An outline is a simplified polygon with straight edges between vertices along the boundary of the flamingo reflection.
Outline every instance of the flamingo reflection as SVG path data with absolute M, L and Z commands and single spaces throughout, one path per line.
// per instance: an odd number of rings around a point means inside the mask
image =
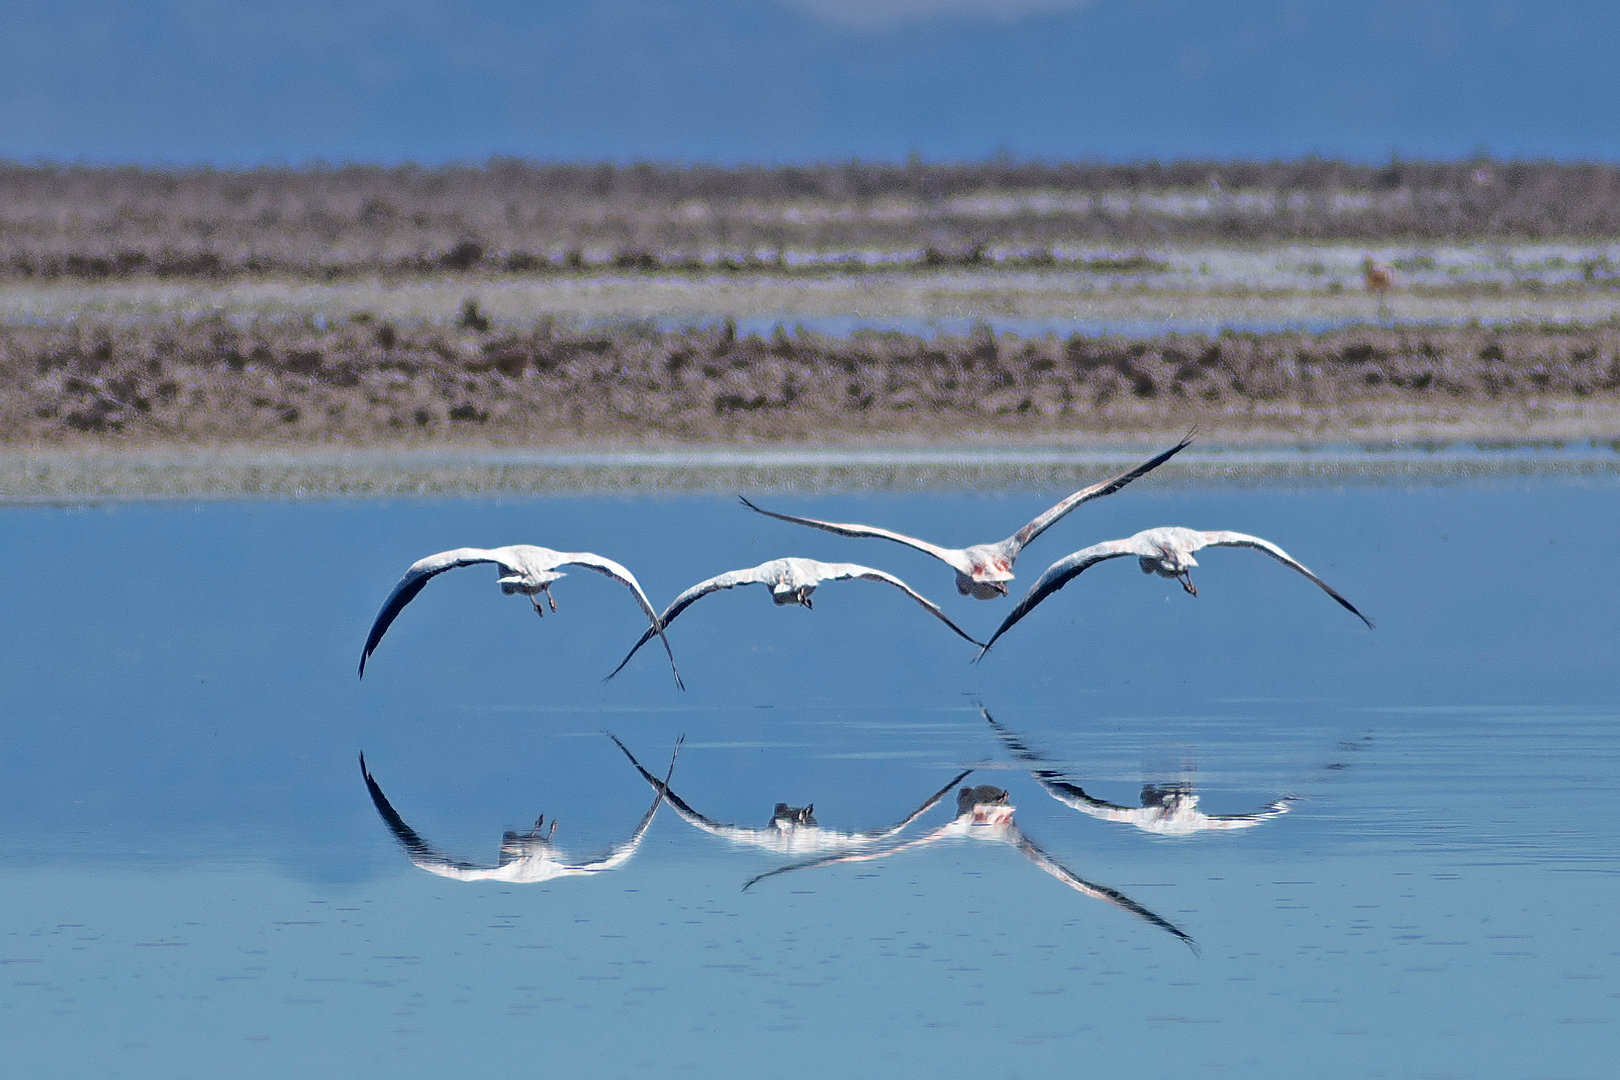
M 667 786 L 667 780 L 661 780 L 644 768 L 623 743 L 609 734 L 641 775 L 664 799 L 677 814 L 698 829 L 738 844 L 760 847 L 783 855 L 798 855 L 852 850 L 873 844 L 898 834 L 939 803 L 952 789 L 973 771 L 967 770 L 959 773 L 902 820 L 890 826 L 855 832 L 841 832 L 823 828 L 814 819 L 814 804 L 804 807 L 794 807 L 782 802 L 777 803 L 768 826 L 757 828 L 718 822 L 699 813 Z
M 1190 784 L 1183 782 L 1160 785 L 1148 784 L 1143 787 L 1140 807 L 1127 807 L 1095 798 L 1064 778 L 1063 772 L 1038 766 L 1030 770 L 1031 776 L 1055 799 L 1076 810 L 1098 819 L 1126 823 L 1156 835 L 1180 837 L 1208 831 L 1242 829 L 1287 812 L 1295 796 L 1286 796 L 1256 811 L 1244 814 L 1210 815 L 1198 809 L 1199 798 Z M 1031 749 L 1015 734 L 996 721 L 987 710 L 980 711 L 1016 760 L 1039 766 L 1045 759 Z
M 989 785 L 981 785 L 973 788 L 963 787 L 958 793 L 958 814 L 954 820 L 921 837 L 875 850 L 831 854 L 776 869 L 750 879 L 744 886 L 745 891 L 763 879 L 787 872 L 844 862 L 869 861 L 946 840 L 970 839 L 995 841 L 1008 844 L 1045 872 L 1084 895 L 1103 900 L 1171 934 L 1188 945 L 1196 954 L 1199 950 L 1197 943 L 1177 926 L 1115 889 L 1087 881 L 1061 865 L 1025 835 L 1014 820 L 1014 809 L 1006 791 Z
M 563 877 L 595 874 L 622 866 L 633 855 L 646 834 L 664 797 L 657 795 L 629 838 L 596 858 L 577 861 L 568 860 L 552 843 L 556 820 L 547 825 L 543 814 L 527 832 L 505 831 L 497 865 L 487 866 L 456 860 L 441 853 L 420 837 L 398 814 L 368 770 L 362 753 L 359 764 L 374 806 L 414 865 L 439 876 L 465 881 L 498 881 L 519 884 L 541 883 Z M 680 743 L 678 739 L 668 770 L 672 774 Z

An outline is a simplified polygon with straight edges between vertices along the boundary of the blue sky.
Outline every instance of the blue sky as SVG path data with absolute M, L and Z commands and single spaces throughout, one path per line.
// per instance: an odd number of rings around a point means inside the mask
M 759 161 L 983 157 L 999 151 L 1046 159 L 1214 156 L 1457 157 L 1483 147 L 1500 156 L 1620 159 L 1620 4 L 1587 0 L 1268 0 L 642 0 L 269 0 L 247 5 L 235 0 L 9 0 L 0 68 L 0 157 L 25 160 L 215 163 L 481 160 L 495 153 L 547 159 Z

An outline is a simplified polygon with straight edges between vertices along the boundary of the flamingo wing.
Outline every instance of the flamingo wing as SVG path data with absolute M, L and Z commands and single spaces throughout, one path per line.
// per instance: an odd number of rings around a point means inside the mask
M 629 588 L 651 623 L 650 632 L 657 634 L 664 645 L 678 688 L 684 690 L 684 685 L 675 664 L 672 651 L 663 630 L 664 623 L 649 601 L 634 575 L 626 568 L 614 561 L 590 552 L 564 554 L 557 565 L 574 565 L 589 569 L 615 580 Z
M 706 832 L 731 839 L 755 831 L 715 821 L 698 812 L 676 794 L 662 781 L 645 769 L 623 743 L 609 732 L 610 737 L 626 756 L 645 780 L 662 794 L 663 799 L 685 820 Z
M 359 675 L 363 677 L 366 662 L 398 615 L 422 590 L 432 578 L 451 569 L 482 563 L 494 563 L 510 574 L 515 568 L 503 561 L 498 550 L 468 548 L 451 550 L 426 557 L 412 564 L 387 597 L 368 634 L 359 665 Z
M 758 882 L 766 878 L 789 872 L 838 863 L 876 860 L 907 850 L 932 843 L 945 836 L 955 823 L 951 822 L 924 836 L 876 850 L 867 850 L 831 854 L 777 868 L 755 876 L 744 883 L 742 888 L 745 892 Z
M 1196 955 L 1200 950 L 1196 942 L 1177 926 L 1115 889 L 1087 881 L 1061 865 L 1014 826 L 1014 837 L 1012 842 L 1019 852 L 1042 870 L 1084 895 L 1103 900 L 1171 934 L 1188 945 Z
M 449 858 L 423 840 L 402 818 L 391 804 L 369 771 L 362 752 L 359 757 L 360 767 L 374 807 L 415 866 L 443 876 L 457 877 L 488 870 L 488 868 Z
M 1088 813 L 1102 812 L 1109 813 L 1132 813 L 1134 809 L 1094 798 L 1077 786 L 1065 780 L 1061 772 L 1044 768 L 1033 768 L 1030 774 L 1052 797 L 1075 809 Z M 1015 734 L 995 720 L 982 706 L 981 713 L 994 729 L 1013 756 L 1026 764 L 1041 765 L 1045 759 L 1031 749 Z
M 975 645 L 983 645 L 958 626 L 934 603 L 918 593 L 900 579 L 883 571 L 857 564 L 843 563 L 822 564 L 823 580 L 843 580 L 856 578 L 887 583 L 903 591 L 962 638 Z
M 739 496 L 741 502 L 755 512 L 785 521 L 808 526 L 848 537 L 885 539 L 908 546 L 937 558 L 963 573 L 971 574 L 972 570 L 971 562 L 963 550 L 943 548 L 923 540 L 878 527 L 858 524 L 836 523 L 782 514 L 762 509 L 743 497 Z
M 1051 565 L 1015 606 L 982 649 L 977 659 L 982 659 L 994 642 L 1051 594 L 1061 589 L 1072 579 L 1099 562 L 1118 557 L 1145 554 L 1129 539 L 1103 542 L 1075 552 Z
M 1344 597 L 1319 577 L 1276 545 L 1259 537 L 1230 531 L 1210 531 L 1198 534 L 1201 541 L 1194 550 L 1207 546 L 1231 546 L 1251 548 L 1265 553 L 1280 562 L 1307 577 L 1343 607 L 1364 622 L 1370 630 L 1374 624 Z
M 902 831 L 921 816 L 936 805 L 974 770 L 969 769 L 961 772 L 935 793 L 904 819 L 889 827 L 862 831 L 853 835 L 867 839 L 885 839 Z
M 662 782 L 655 781 L 655 798 L 628 839 L 597 858 L 567 865 L 565 870 L 572 873 L 594 873 L 613 869 L 625 862 L 634 854 L 649 828 L 668 791 L 667 784 L 675 766 L 675 762 L 684 739 L 683 734 L 677 740 L 672 754 L 668 772 Z
M 1292 796 L 1285 796 L 1256 811 L 1244 814 L 1223 814 L 1207 815 L 1211 829 L 1231 829 L 1248 827 L 1272 817 L 1287 813 L 1296 798 Z
M 1163 464 L 1193 442 L 1194 432 L 1190 432 L 1180 442 L 1168 450 L 1137 466 L 1112 478 L 1076 491 L 1031 521 L 1003 543 L 1013 557 L 1044 531 L 1083 503 L 1111 494 Z
M 747 584 L 768 583 L 771 562 L 756 567 L 726 572 L 698 583 L 682 592 L 657 618 L 659 626 L 665 628 L 688 607 L 698 600 L 714 592 Z M 649 628 L 635 644 L 622 661 L 606 678 L 612 679 L 653 636 L 656 630 Z

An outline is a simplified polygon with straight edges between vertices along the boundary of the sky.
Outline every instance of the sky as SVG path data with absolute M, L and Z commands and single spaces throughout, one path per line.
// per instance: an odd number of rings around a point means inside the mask
M 1606 0 L 888 0 L 608 0 L 151 0 L 7 0 L 0 68 L 0 159 L 238 166 L 264 163 L 481 161 L 496 154 L 550 160 L 762 162 L 986 158 L 1135 160 L 1198 157 L 1458 158 L 1483 150 L 1501 158 L 1620 159 L 1620 6 Z

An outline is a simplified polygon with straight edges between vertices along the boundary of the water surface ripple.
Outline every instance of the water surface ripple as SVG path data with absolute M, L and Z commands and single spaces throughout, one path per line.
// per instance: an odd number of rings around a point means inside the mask
M 1194 466 L 1077 509 L 1024 552 L 1014 594 L 1069 550 L 1159 525 L 1241 530 L 1276 540 L 1376 621 L 1371 632 L 1305 580 L 1250 550 L 1202 550 L 1196 598 L 1121 559 L 1095 567 L 1034 611 L 982 661 L 895 590 L 850 584 L 817 592 L 813 611 L 742 596 L 695 606 L 668 632 L 689 691 L 653 662 L 601 681 L 646 624 L 622 588 L 591 573 L 571 574 L 543 621 L 479 567 L 444 575 L 412 602 L 357 680 L 354 665 L 377 605 L 411 560 L 456 546 L 526 543 L 600 552 L 632 568 L 656 605 L 717 571 L 785 555 L 865 562 L 899 575 L 981 638 L 1011 605 L 957 596 L 949 570 L 917 551 L 814 532 L 750 513 L 722 491 L 518 494 L 489 497 L 15 502 L 0 509 L 4 742 L 0 752 L 0 1074 L 21 1076 L 718 1075 L 1031 1075 L 1056 1069 L 1236 1077 L 1609 1076 L 1620 1006 L 1620 826 L 1609 812 L 1620 767 L 1620 604 L 1620 482 L 1601 449 L 1545 450 L 1512 469 L 1204 482 Z M 1004 489 L 780 488 L 779 510 L 835 520 L 871 521 L 954 545 L 1004 535 L 1068 490 L 1035 477 Z

